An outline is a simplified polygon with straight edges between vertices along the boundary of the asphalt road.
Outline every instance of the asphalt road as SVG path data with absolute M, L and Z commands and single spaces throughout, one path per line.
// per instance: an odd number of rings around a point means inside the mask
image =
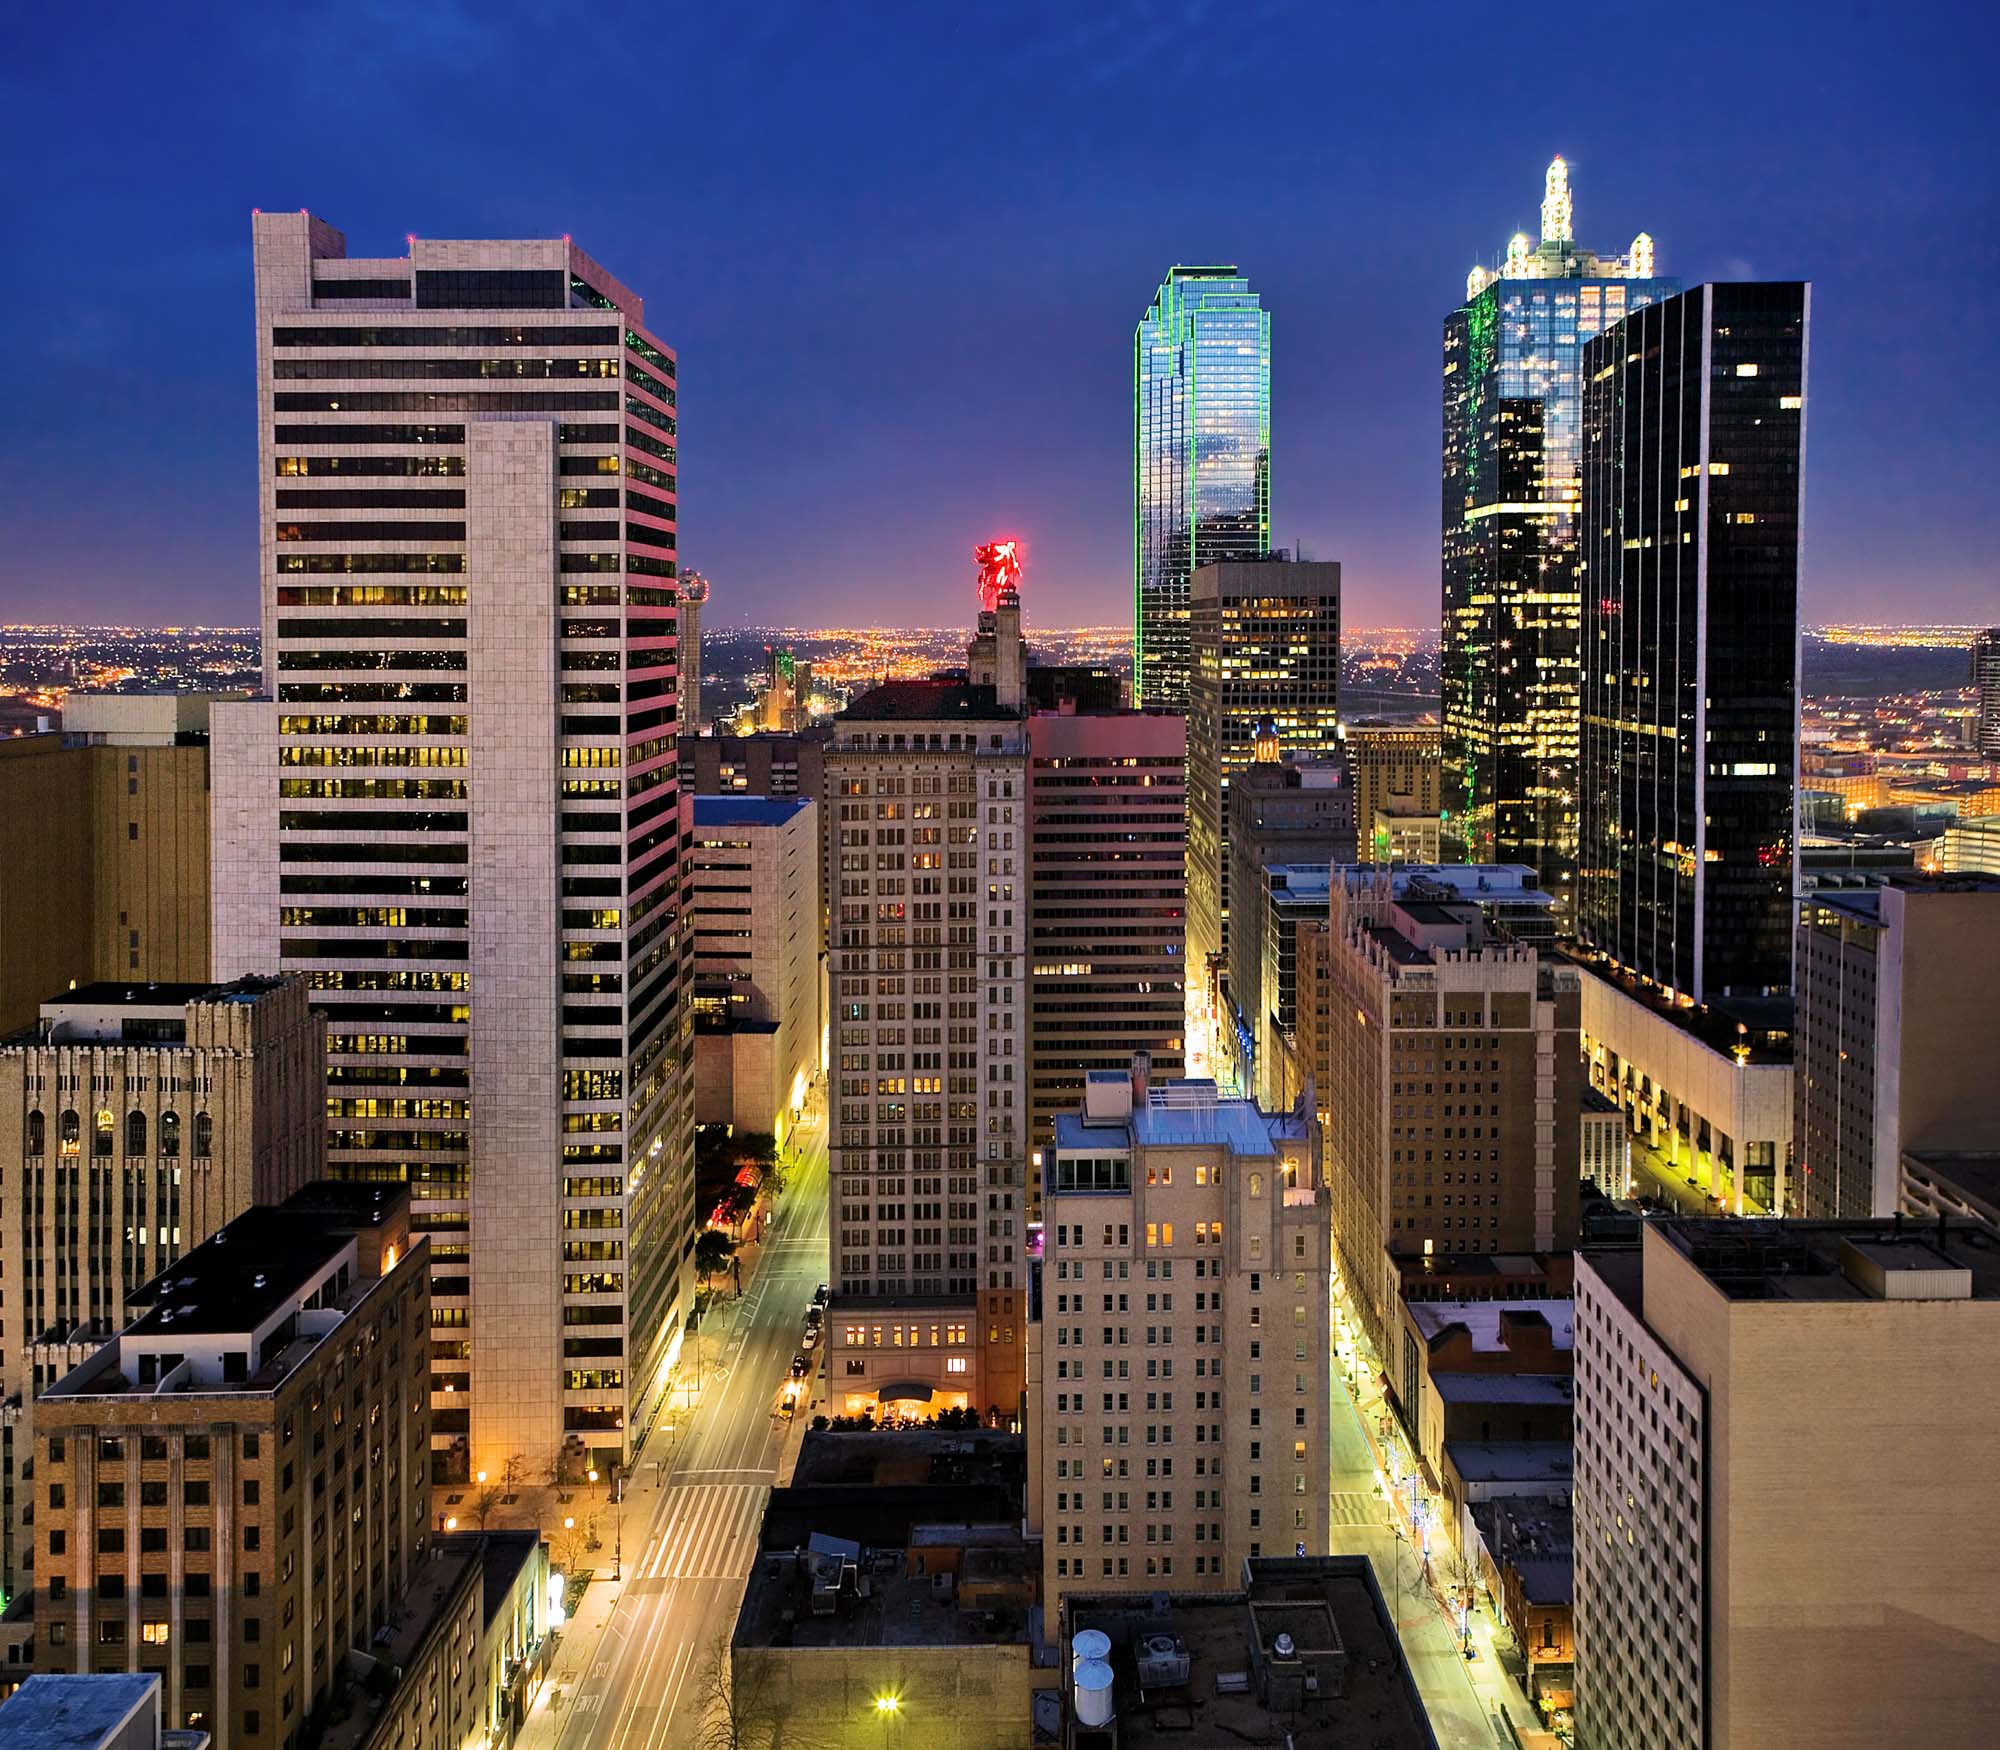
M 585 1676 L 564 1700 L 557 1750 L 667 1750 L 695 1743 L 707 1708 L 708 1672 L 732 1629 L 755 1554 L 761 1520 L 789 1425 L 777 1412 L 807 1305 L 828 1271 L 827 1167 L 823 1124 L 803 1131 L 804 1159 L 793 1171 L 741 1299 L 725 1316 L 734 1320 L 716 1373 L 707 1380 L 693 1416 L 663 1413 L 635 1463 L 623 1510 L 623 1579 Z

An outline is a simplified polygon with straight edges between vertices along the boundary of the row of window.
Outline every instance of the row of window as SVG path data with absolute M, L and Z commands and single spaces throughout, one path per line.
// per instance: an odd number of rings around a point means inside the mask
M 80 1115 L 74 1109 L 61 1112 L 58 1122 L 58 1153 L 72 1157 L 82 1152 L 82 1128 Z M 182 1126 L 179 1114 L 170 1110 L 160 1115 L 158 1152 L 162 1157 L 177 1158 L 181 1152 Z M 116 1122 L 110 1110 L 97 1111 L 90 1153 L 99 1158 L 115 1154 Z M 131 1156 L 147 1154 L 148 1120 L 144 1112 L 132 1111 L 125 1116 L 125 1154 Z M 209 1112 L 195 1113 L 192 1130 L 192 1151 L 194 1158 L 208 1158 L 213 1152 L 214 1122 Z M 26 1153 L 31 1157 L 47 1153 L 47 1122 L 45 1114 L 36 1108 L 27 1114 Z

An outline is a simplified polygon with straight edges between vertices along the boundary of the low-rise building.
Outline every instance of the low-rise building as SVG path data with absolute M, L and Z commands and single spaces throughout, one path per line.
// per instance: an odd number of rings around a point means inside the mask
M 1510 1632 L 1520 1680 L 1530 1700 L 1548 1711 L 1569 1710 L 1574 1704 L 1574 1590 L 1572 1514 L 1567 1498 L 1547 1499 L 1519 1496 L 1494 1496 L 1478 1502 L 1469 1509 L 1478 1544 L 1475 1565 Z
M 1340 1750 L 1363 1743 L 1375 1750 L 1434 1750 L 1435 1738 L 1372 1565 L 1365 1556 L 1247 1557 L 1234 1566 L 1227 1589 L 1196 1591 L 1158 1589 L 1143 1601 L 1113 1592 L 1073 1591 L 1062 1605 L 1060 1741 L 1067 1750 L 1188 1750 L 1192 1746 L 1285 1746 L 1287 1750 Z
M 388 1628 L 430 1545 L 428 1240 L 412 1237 L 402 1189 L 319 1182 L 283 1205 L 246 1211 L 132 1297 L 141 1313 L 90 1359 L 44 1391 L 37 1406 L 33 1515 L 37 1665 L 47 1671 L 139 1670 L 161 1676 L 168 1720 L 211 1731 L 218 1750 L 261 1750 L 296 1741 L 305 1721 L 346 1687 L 351 1653 Z
M 1375 808 L 1366 847 L 1369 862 L 1434 864 L 1440 862 L 1443 820 L 1436 808 L 1425 810 L 1408 796 L 1391 796 Z
M 152 1674 L 45 1674 L 29 1677 L 0 1708 L 0 1750 L 209 1750 L 208 1732 L 162 1725 L 160 1680 Z

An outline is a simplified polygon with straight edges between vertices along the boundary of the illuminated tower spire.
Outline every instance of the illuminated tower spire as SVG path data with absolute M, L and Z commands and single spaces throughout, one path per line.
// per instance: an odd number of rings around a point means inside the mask
M 1569 187 L 1567 165 L 1559 154 L 1552 161 L 1546 173 L 1544 198 L 1541 211 L 1541 242 L 1569 244 L 1573 238 L 1573 205 Z

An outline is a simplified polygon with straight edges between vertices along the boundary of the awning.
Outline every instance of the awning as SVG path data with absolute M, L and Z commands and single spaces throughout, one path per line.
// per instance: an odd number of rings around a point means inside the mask
M 920 1402 L 930 1402 L 935 1395 L 934 1388 L 930 1385 L 914 1381 L 896 1381 L 883 1385 L 876 1394 L 879 1401 L 886 1403 L 903 1401 Z

